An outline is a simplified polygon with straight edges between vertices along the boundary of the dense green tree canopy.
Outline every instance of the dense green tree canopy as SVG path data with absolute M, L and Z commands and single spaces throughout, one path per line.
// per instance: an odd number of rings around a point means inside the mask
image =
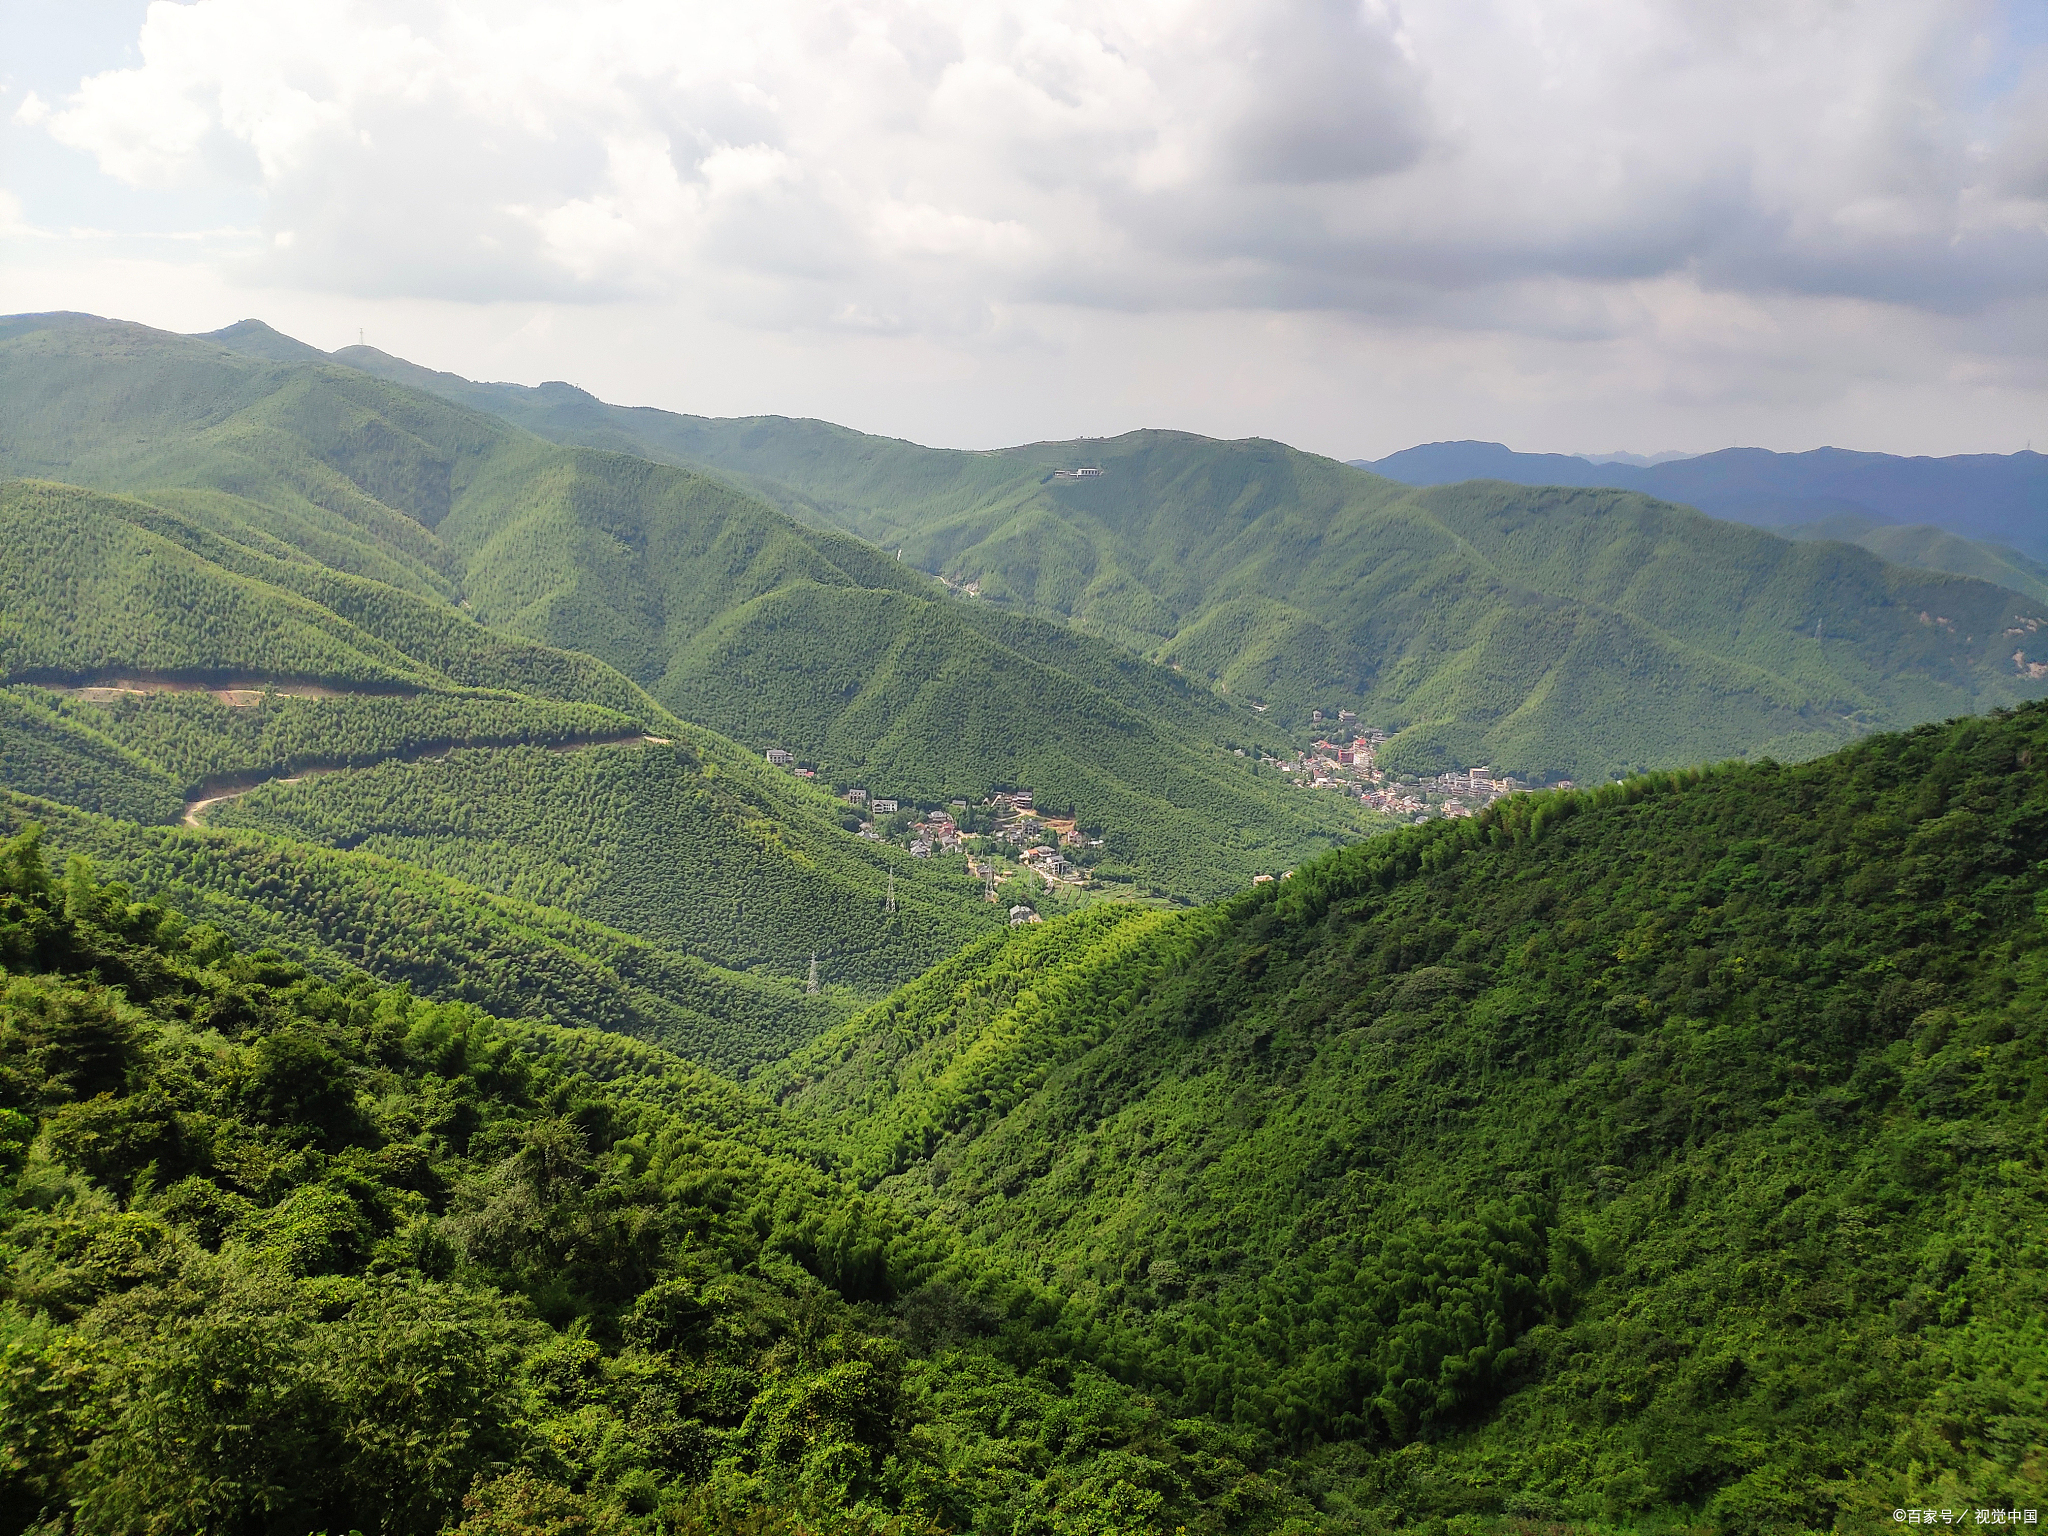
M 1856 1529 L 1901 1505 L 2038 1506 L 2048 1421 L 2048 1146 L 2041 1135 L 2048 1104 L 2048 709 L 1870 740 L 1832 759 L 1639 779 L 1574 796 L 1519 797 L 1472 821 L 1434 824 L 1329 856 L 1234 901 L 1186 915 L 1093 914 L 989 941 L 771 1070 L 762 1085 L 834 1129 L 863 1182 L 946 1222 L 1092 1310 L 1118 1369 L 1184 1407 L 1275 1434 L 1318 1469 L 1328 1508 L 1372 1526 L 1467 1510 L 1578 1520 L 1655 1520 L 1684 1507 L 1734 1527 Z
M 1181 1419 L 1077 1357 L 1056 1300 L 1005 1277 L 936 1226 L 820 1171 L 830 1158 L 808 1133 L 700 1069 L 611 1035 L 503 1025 L 469 1006 L 424 1003 L 361 978 L 324 982 L 272 953 L 236 954 L 219 933 L 97 881 L 83 863 L 53 881 L 32 831 L 0 851 L 0 1530 L 212 1533 L 791 1530 L 1099 1530 L 1140 1522 L 1217 1533 L 1308 1505 L 1257 1468 L 1260 1437 Z
M 936 451 L 819 422 L 772 417 L 723 420 L 609 406 L 567 386 L 477 385 L 357 348 L 345 361 L 506 417 L 544 435 L 714 470 L 806 520 L 867 538 L 1011 611 L 1051 616 L 1272 708 L 1272 718 L 1301 729 L 1314 709 L 1350 708 L 1396 734 L 1389 760 L 1418 771 L 1485 763 L 1526 777 L 1586 779 L 1731 755 L 1808 758 L 1862 734 L 2040 695 L 2043 680 L 2013 658 L 2047 612 L 2025 557 L 1978 548 L 1938 550 L 1902 529 L 1858 549 L 1793 541 L 1633 493 L 1481 483 L 1415 489 L 1265 440 L 1222 442 L 1162 430 L 985 452 Z M 1076 465 L 1102 469 L 1100 478 L 1059 478 Z
M 1762 540 L 1638 498 L 1472 486 L 1411 493 L 1278 447 L 1172 436 L 947 456 L 804 422 L 710 423 L 328 359 L 250 326 L 212 342 L 69 316 L 0 321 L 0 468 L 0 555 L 0 1532 L 613 1532 L 1071 1536 L 1867 1530 L 1902 1513 L 2048 1506 L 2048 706 L 1872 736 L 1866 731 L 2037 692 L 2034 609 L 2004 589 L 1899 570 L 1839 544 Z M 1232 754 L 1281 739 L 1243 693 L 1306 709 L 1338 684 L 1401 715 L 1396 757 L 1577 769 L 1863 740 L 1831 757 L 1641 775 L 1357 842 L 1374 823 Z M 1102 864 L 1177 897 L 1010 927 L 962 867 L 856 837 L 838 776 L 919 803 L 1017 785 L 1103 833 Z M 979 601 L 824 523 L 898 531 Z M 816 783 L 764 764 L 770 743 L 814 760 Z

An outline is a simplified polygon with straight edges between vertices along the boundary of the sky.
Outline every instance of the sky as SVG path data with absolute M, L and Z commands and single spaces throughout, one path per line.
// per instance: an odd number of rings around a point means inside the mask
M 1223 437 L 1265 436 L 1349 459 L 1457 437 L 1560 452 L 1845 448 L 1932 454 L 2048 449 L 2048 0 L 747 0 L 0 0 L 0 312 L 78 309 L 190 332 L 253 316 L 326 350 L 358 341 L 474 378 L 572 381 L 609 400 L 717 415 L 803 414 L 931 444 L 973 448 L 1168 426 Z

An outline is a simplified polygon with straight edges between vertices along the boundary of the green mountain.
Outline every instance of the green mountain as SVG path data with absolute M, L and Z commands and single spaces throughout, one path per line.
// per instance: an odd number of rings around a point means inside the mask
M 510 1022 L 345 973 L 322 978 L 73 865 L 53 879 L 33 831 L 0 848 L 0 1531 L 747 1533 L 1003 1532 L 1023 1536 L 1590 1530 L 1850 1531 L 1914 1510 L 2038 1509 L 2048 1437 L 2047 1142 L 2048 706 L 1863 742 L 1805 766 L 1735 766 L 1517 800 L 1337 852 L 1275 883 L 1194 913 L 1108 907 L 985 939 L 784 1065 L 777 1103 L 619 1035 Z
M 138 821 L 232 823 L 234 805 L 207 801 L 275 779 L 261 794 L 272 828 L 288 824 L 294 803 L 353 793 L 350 769 L 374 770 L 376 786 L 430 784 L 460 769 L 470 812 L 486 802 L 501 808 L 493 842 L 436 845 L 435 789 L 381 805 L 378 831 L 404 842 L 415 863 L 502 894 L 622 927 L 713 965 L 802 978 L 813 950 L 836 960 L 834 979 L 872 997 L 924 969 L 996 920 L 967 877 L 846 836 L 840 806 L 713 733 L 683 724 L 602 662 L 494 634 L 445 604 L 370 581 L 259 553 L 141 501 L 27 480 L 0 487 L 0 591 L 7 593 L 0 643 L 9 676 L 70 680 L 67 693 L 20 682 L 0 695 L 0 754 L 11 789 Z M 533 883 L 507 808 L 553 780 L 547 824 L 523 823 L 557 858 L 566 839 L 601 879 Z M 891 879 L 900 888 L 896 914 L 882 910 Z
M 0 325 L 0 467 L 124 497 L 101 544 L 80 546 L 58 503 L 84 493 L 25 478 L 10 495 L 42 508 L 44 544 L 17 583 L 25 595 L 45 568 L 77 569 L 72 586 L 32 595 L 7 676 L 73 683 L 117 664 L 217 679 L 266 659 L 269 676 L 345 682 L 358 692 L 432 686 L 500 688 L 642 714 L 653 703 L 750 746 L 798 749 L 831 781 L 930 803 L 1022 787 L 1100 831 L 1112 873 L 1174 895 L 1213 896 L 1374 827 L 1374 819 L 1338 797 L 1302 795 L 1230 749 L 1282 744 L 1279 732 L 1170 672 L 1047 621 L 981 611 L 885 553 L 844 534 L 804 526 L 718 479 L 618 453 L 557 445 L 441 398 L 316 359 L 265 328 L 245 324 L 214 340 L 175 337 L 84 317 L 19 317 Z M 163 580 L 185 581 L 193 557 L 259 586 L 214 581 L 209 601 L 229 606 L 165 624 L 171 605 L 134 574 L 165 561 Z M 209 638 L 221 634 L 257 639 L 234 660 Z M 737 896 L 714 881 L 697 886 L 718 900 Z M 819 942 L 854 953 L 836 932 Z
M 837 1139 L 862 1184 L 934 1219 L 1091 1314 L 1104 1356 L 1167 1403 L 1272 1435 L 1298 1455 L 1326 1517 L 1345 1528 L 1524 1529 L 1530 1521 L 1608 1529 L 1855 1530 L 1897 1508 L 2038 1505 L 2048 1429 L 2047 1245 L 2048 1110 L 2048 707 L 1881 737 L 1801 767 L 1738 765 L 1504 802 L 1477 819 L 1407 830 L 1322 859 L 1285 880 L 1193 914 L 1095 913 L 985 941 L 760 1079 Z
M 1856 544 L 1892 563 L 1977 578 L 2041 601 L 2048 601 L 2048 565 L 2002 545 L 1966 538 L 1932 525 L 1898 525 L 1883 523 L 1860 513 L 1840 513 L 1822 520 L 1781 530 L 1786 537 L 1804 540 L 1835 540 Z
M 1414 489 L 1273 442 L 1222 442 L 1162 431 L 976 453 L 932 450 L 816 422 L 771 418 L 720 420 L 609 406 L 567 385 L 479 385 L 358 348 L 336 359 L 499 414 L 545 436 L 713 470 L 810 523 L 849 530 L 1009 612 L 1049 616 L 1181 670 L 1299 732 L 1313 711 L 1346 708 L 1394 735 L 1384 760 L 1418 772 L 1481 763 L 1535 779 L 1588 778 L 1730 756 L 1811 758 L 1875 728 L 1903 726 L 2039 696 L 2045 683 L 2025 645 L 2048 610 L 2029 576 L 2007 591 L 2003 566 L 1895 540 L 1898 561 L 1800 544 L 1629 492 L 1470 484 Z
M 848 1186 L 802 1127 L 667 1053 L 595 1032 L 513 1024 L 354 978 L 324 981 L 264 950 L 249 955 L 78 865 L 55 881 L 26 837 L 0 847 L 0 955 L 7 969 L 0 1058 L 0 1531 L 511 1533 L 1014 1530 L 1035 1533 L 1164 1526 L 1212 1535 L 1311 1511 L 1301 1493 L 1261 1473 L 1268 1450 L 1256 1435 L 1171 1416 L 1089 1359 L 1052 1298 L 995 1270 L 941 1227 Z

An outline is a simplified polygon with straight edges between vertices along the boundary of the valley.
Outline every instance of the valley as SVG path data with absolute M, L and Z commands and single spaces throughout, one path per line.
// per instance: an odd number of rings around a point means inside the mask
M 8 1113 L 38 1138 L 16 1186 L 53 1204 L 13 1220 L 5 1429 L 10 1497 L 119 1513 L 168 1498 L 213 1525 L 260 1499 L 305 1524 L 389 1507 L 396 1528 L 433 1529 L 460 1501 L 598 1522 L 620 1509 L 680 1522 L 741 1509 L 791 1532 L 853 1506 L 970 1529 L 1057 1530 L 1116 1510 L 1154 1530 L 1431 1529 L 1449 1507 L 1467 1527 L 1830 1529 L 1898 1506 L 2023 1506 L 2048 1409 L 2040 1349 L 2041 917 L 2048 713 L 2034 707 L 1870 741 L 1804 767 L 1731 766 L 1513 800 L 1335 852 L 1226 902 L 1187 912 L 1116 904 L 979 938 L 885 1002 L 789 1051 L 742 1088 L 622 1034 L 512 1020 L 233 949 L 219 929 L 45 863 L 34 830 L 0 848 Z M 410 1443 L 377 1453 L 336 1428 L 371 1400 Z M 93 1413 L 36 1418 L 55 1381 Z M 256 1338 L 265 1352 L 230 1378 L 226 1341 Z M 420 1452 L 458 1414 L 476 1436 Z M 446 1384 L 422 1397 L 397 1385 L 423 1371 Z M 98 1196 L 36 1194 L 68 1177 Z
M 0 1453 L 0 1536 L 56 1531 L 759 1536 L 1637 1536 L 1864 1531 L 1910 1509 L 2038 1509 L 2048 1450 L 2048 1038 L 2048 615 L 2028 557 L 1913 524 L 1749 527 L 1603 483 L 1408 485 L 1275 443 L 1152 431 L 967 454 L 782 418 L 719 420 L 610 406 L 566 385 L 481 385 L 357 346 L 326 355 L 253 321 L 201 338 L 61 314 L 0 319 Z
M 808 525 L 853 532 L 943 579 L 970 622 L 987 627 L 1010 615 L 1042 615 L 1168 667 L 1299 744 L 1315 713 L 1347 709 L 1389 732 L 1387 763 L 1416 777 L 1485 764 L 1529 782 L 1594 781 L 1641 769 L 1735 756 L 1799 760 L 1844 745 L 1864 733 L 2039 696 L 2040 682 L 1997 641 L 2016 622 L 2038 618 L 2043 595 L 2023 556 L 1948 547 L 1935 569 L 1891 563 L 1870 550 L 1731 524 L 1617 484 L 1617 467 L 1543 455 L 1526 491 L 1487 481 L 1411 486 L 1265 440 L 1228 443 L 1159 430 L 982 452 L 937 451 L 816 422 L 773 417 L 721 420 L 608 405 L 563 383 L 524 389 L 431 372 L 369 349 L 343 349 L 335 359 L 501 416 L 559 442 L 592 444 L 707 471 L 772 501 Z M 2000 517 L 2019 527 L 2033 494 L 2028 461 L 1983 465 Z M 1701 459 L 1641 472 L 1673 499 L 1719 484 Z M 1900 557 L 1928 558 L 1928 539 L 1883 545 Z M 1948 615 L 1963 627 L 1931 636 L 1920 612 Z M 263 339 L 245 330 L 222 340 L 254 347 Z M 1455 478 L 1485 474 L 1505 450 Z M 1556 458 L 1566 483 L 1542 479 Z

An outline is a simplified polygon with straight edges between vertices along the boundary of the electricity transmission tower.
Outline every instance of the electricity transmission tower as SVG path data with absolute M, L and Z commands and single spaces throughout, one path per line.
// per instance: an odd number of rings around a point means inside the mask
M 893 914 L 897 911 L 895 891 L 895 885 L 893 871 L 889 871 L 888 886 L 885 910 L 888 914 Z
M 806 990 L 809 995 L 817 995 L 821 992 L 817 954 L 813 951 L 810 958 L 809 972 Z

